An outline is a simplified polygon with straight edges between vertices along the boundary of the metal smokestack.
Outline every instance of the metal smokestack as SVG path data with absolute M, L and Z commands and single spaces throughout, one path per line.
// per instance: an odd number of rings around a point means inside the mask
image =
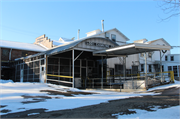
M 101 20 L 102 26 L 102 32 L 104 32 L 104 20 Z
M 80 29 L 78 29 L 78 41 L 79 39 L 80 33 Z

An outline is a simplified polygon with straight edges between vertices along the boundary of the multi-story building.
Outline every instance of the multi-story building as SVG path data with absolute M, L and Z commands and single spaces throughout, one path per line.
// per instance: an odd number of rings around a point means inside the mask
M 37 37 L 34 43 L 35 44 L 25 44 L 21 43 L 17 44 L 13 44 L 12 42 L 9 42 L 1 44 L 2 54 L 2 63 L 5 60 L 9 62 L 15 59 L 16 58 L 25 57 L 29 55 L 36 56 L 36 53 L 42 52 L 46 52 L 44 54 L 47 52 L 54 51 L 52 50 L 57 49 L 64 48 L 66 45 L 68 49 L 72 48 L 67 45 L 73 45 L 73 42 L 78 42 L 81 44 L 85 43 L 84 45 L 80 46 L 78 46 L 77 50 L 82 51 L 86 51 L 85 49 L 79 47 L 86 47 L 87 51 L 93 51 L 93 50 L 97 49 L 97 50 L 114 47 L 128 45 L 127 41 L 129 41 L 129 39 L 122 33 L 117 29 L 115 28 L 107 31 L 102 30 L 98 29 L 87 33 L 87 37 L 75 40 L 73 39 L 62 38 L 62 37 L 58 40 L 53 40 L 49 39 L 44 35 Z M 124 65 L 124 58 L 120 56 L 111 58 L 108 56 L 104 57 L 104 61 L 106 65 L 103 70 L 105 75 L 109 75 L 105 73 L 109 72 L 111 75 L 122 74 L 123 74 L 123 69 L 126 69 L 126 74 L 131 74 L 144 73 L 145 71 L 145 67 L 144 52 L 139 54 L 137 50 L 137 54 L 130 55 L 126 55 L 126 65 Z M 153 51 L 149 52 L 149 51 L 145 54 L 147 54 L 147 72 L 159 72 L 160 70 L 159 65 L 160 67 L 160 58 L 161 56 L 162 64 L 164 66 L 163 70 L 166 71 L 170 70 L 174 68 L 174 71 L 179 71 L 178 68 L 169 66 L 169 70 L 163 63 L 167 60 L 164 58 L 170 56 L 170 51 L 164 51 L 160 53 L 160 51 Z M 170 44 L 166 42 L 163 38 L 151 41 L 147 41 L 147 39 L 143 39 L 134 41 L 134 43 L 140 44 L 149 45 L 170 46 Z M 51 70 L 56 69 L 53 64 L 48 64 L 47 68 L 51 68 Z M 82 73 L 77 75 L 82 75 L 83 71 L 83 66 L 79 71 Z M 13 56 L 18 49 L 18 54 L 15 55 L 16 57 Z M 87 75 L 90 70 L 91 69 L 86 69 L 86 70 Z M 10 46 L 6 45 L 6 46 L 2 44 L 11 44 Z M 67 55 L 68 53 L 62 55 L 62 57 Z M 71 75 L 71 73 L 65 72 L 69 75 Z M 62 66 L 60 66 L 58 70 L 60 70 Z M 58 72 L 54 71 L 56 74 L 58 74 Z M 82 60 L 81 64 L 85 60 Z M 3 42 L 7 42 L 5 41 L 0 41 Z M 86 40 L 89 42 L 85 42 Z M 39 76 L 40 80 L 41 76 Z M 28 63 L 30 63 L 29 60 Z M 71 71 L 71 69 L 68 70 Z M 176 75 L 179 76 L 179 74 Z M 7 49 L 6 51 L 4 50 Z M 175 65 L 170 65 L 173 66 Z M 42 71 L 37 71 L 40 72 Z

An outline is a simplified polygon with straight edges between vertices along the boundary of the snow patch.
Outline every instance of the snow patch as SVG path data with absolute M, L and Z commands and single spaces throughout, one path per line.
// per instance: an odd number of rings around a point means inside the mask
M 180 106 L 176 106 L 172 107 L 163 109 L 157 109 L 157 111 L 153 111 L 151 112 L 143 110 L 137 109 L 131 109 L 128 111 L 134 111 L 137 113 L 133 114 L 125 115 L 120 115 L 120 113 L 118 114 L 114 114 L 111 116 L 115 116 L 119 118 L 117 119 L 154 119 L 152 118 L 159 119 L 179 119 L 180 115 Z
M 11 80 L 2 80 L 1 78 L 0 83 L 15 83 Z

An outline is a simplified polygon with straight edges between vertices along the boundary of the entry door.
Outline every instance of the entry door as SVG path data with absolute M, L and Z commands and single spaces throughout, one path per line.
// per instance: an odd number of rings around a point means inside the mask
M 83 87 L 86 87 L 86 68 L 81 68 L 81 75 Z
M 132 66 L 132 73 L 133 75 L 137 75 L 138 73 L 138 66 Z
M 46 76 L 45 71 L 45 67 L 46 66 L 42 65 L 40 67 L 40 82 L 43 83 L 44 83 L 45 79 L 45 74 Z

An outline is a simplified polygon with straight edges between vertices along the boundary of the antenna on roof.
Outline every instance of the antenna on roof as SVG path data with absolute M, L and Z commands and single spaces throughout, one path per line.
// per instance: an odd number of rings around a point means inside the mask
M 78 41 L 79 39 L 80 33 L 80 29 L 78 29 Z
M 101 20 L 102 26 L 102 32 L 104 32 L 104 20 Z

